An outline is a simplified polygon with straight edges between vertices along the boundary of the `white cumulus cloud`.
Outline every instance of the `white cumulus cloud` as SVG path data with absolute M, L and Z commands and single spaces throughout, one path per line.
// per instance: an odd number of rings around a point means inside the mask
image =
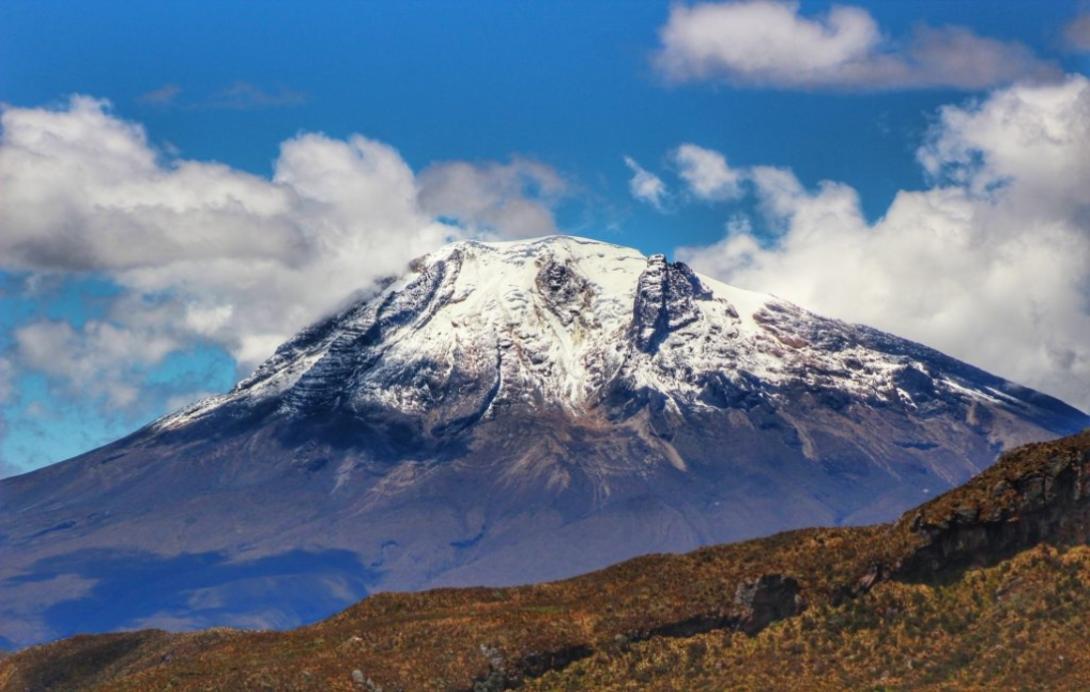
M 159 361 L 180 345 L 168 335 L 135 331 L 102 321 L 89 321 L 78 330 L 64 321 L 39 321 L 17 329 L 15 335 L 18 355 L 22 366 L 62 379 L 86 395 L 103 397 L 111 406 L 128 407 L 136 401 L 140 393 L 129 373 Z
M 107 101 L 76 95 L 60 108 L 3 107 L 0 118 L 0 269 L 38 276 L 102 276 L 122 288 L 101 317 L 76 327 L 63 322 L 37 321 L 19 327 L 10 357 L 17 367 L 42 372 L 84 394 L 120 407 L 137 402 L 146 370 L 174 351 L 209 342 L 224 347 L 245 371 L 269 355 L 279 343 L 382 277 L 402 273 L 409 260 L 460 236 L 485 230 L 494 236 L 520 236 L 552 231 L 550 205 L 565 189 L 560 176 L 543 164 L 517 160 L 508 164 L 440 164 L 418 177 L 392 146 L 357 134 L 342 140 L 305 132 L 282 143 L 271 177 L 253 175 L 222 164 L 176 158 L 152 145 L 143 127 L 115 116 Z M 465 219 L 465 227 L 440 222 L 438 213 Z
M 1057 68 L 1041 60 L 1022 44 L 982 37 L 965 28 L 919 26 L 909 36 L 894 40 L 887 36 L 864 8 L 835 4 L 822 14 L 802 15 L 799 3 L 770 0 L 740 0 L 732 2 L 675 5 L 660 32 L 661 46 L 655 57 L 655 66 L 671 81 L 716 80 L 743 85 L 769 86 L 788 89 L 876 89 L 946 87 L 964 89 L 980 89 L 1025 78 L 1057 76 Z
M 657 176 L 644 168 L 631 157 L 627 156 L 623 157 L 625 164 L 633 174 L 629 182 L 629 190 L 633 197 L 649 204 L 659 209 L 663 208 L 667 194 L 665 183 Z
M 700 270 L 743 286 L 771 292 L 827 314 L 869 324 L 926 343 L 1004 376 L 1061 397 L 1084 408 L 1090 407 L 1090 144 L 1090 79 L 1073 75 L 1059 84 L 1014 86 L 997 91 L 979 103 L 944 108 L 929 138 L 918 151 L 918 158 L 934 182 L 929 189 L 899 192 L 883 217 L 871 224 L 863 216 L 855 189 L 841 183 L 823 182 L 814 189 L 805 188 L 788 169 L 754 167 L 749 173 L 763 215 L 774 234 L 757 236 L 743 224 L 735 224 L 722 240 L 712 246 L 680 248 L 677 255 Z
M 719 152 L 701 147 L 687 142 L 679 146 L 672 155 L 678 168 L 680 177 L 684 180 L 692 194 L 701 199 L 708 200 L 725 200 L 739 197 L 742 193 L 741 184 L 743 177 L 740 172 L 731 168 L 723 155 Z
M 530 160 L 517 158 L 508 163 L 489 162 L 473 163 L 458 161 L 432 164 L 419 174 L 420 201 L 424 210 L 438 217 L 455 219 L 461 224 L 484 233 L 496 233 L 509 237 L 532 237 L 553 234 L 558 231 L 551 207 L 569 190 L 566 182 L 552 167 Z

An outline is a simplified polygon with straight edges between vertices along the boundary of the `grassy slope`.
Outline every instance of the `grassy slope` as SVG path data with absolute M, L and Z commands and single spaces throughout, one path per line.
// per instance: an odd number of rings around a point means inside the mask
M 596 652 L 593 656 L 529 682 L 530 690 L 633 689 L 752 689 L 863 690 L 886 689 L 1085 689 L 1090 677 L 1090 616 L 1090 548 L 1078 547 L 1062 550 L 1041 544 L 993 567 L 968 571 L 953 582 L 937 585 L 884 582 L 862 597 L 838 607 L 823 606 L 775 624 L 752 637 L 736 632 L 718 631 L 682 639 L 659 638 Z
M 1053 549 L 1086 542 L 1090 532 L 1090 432 L 1017 450 L 973 480 L 889 525 L 850 529 L 812 529 L 677 555 L 643 557 L 567 581 L 507 589 L 454 589 L 374 596 L 319 624 L 281 633 L 214 631 L 184 635 L 145 632 L 77 638 L 27 650 L 0 662 L 0 689 L 237 689 L 270 687 L 280 689 L 435 689 L 494 688 L 520 682 L 550 690 L 595 686 L 683 688 L 742 686 L 876 687 L 906 685 L 1054 683 L 1076 673 L 1090 680 L 1084 648 L 1089 556 L 1085 548 Z M 797 593 L 753 593 L 762 577 L 797 587 Z M 973 565 L 997 565 L 984 569 L 961 569 Z M 1025 653 L 1009 653 L 1019 643 Z

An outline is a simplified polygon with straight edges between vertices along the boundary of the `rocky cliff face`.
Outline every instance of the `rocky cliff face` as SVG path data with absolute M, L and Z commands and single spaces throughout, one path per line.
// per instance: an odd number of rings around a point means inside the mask
M 695 274 L 683 263 L 669 264 L 663 255 L 654 255 L 648 259 L 647 265 L 638 279 L 633 314 L 632 337 L 635 347 L 646 353 L 654 353 L 671 333 L 700 319 L 701 313 L 695 304 L 696 299 L 710 300 L 713 296 L 703 286 Z M 737 314 L 729 304 L 725 311 L 728 316 L 737 319 Z
M 905 517 L 900 524 L 920 539 L 921 545 L 893 569 L 895 576 L 904 579 L 926 579 L 944 571 L 990 565 L 1042 542 L 1058 545 L 1090 544 L 1090 434 L 1085 433 L 1053 443 L 1044 443 L 1023 448 L 976 478 L 956 493 L 938 500 Z
M 1071 432 L 1088 423 L 1085 414 L 917 344 L 860 326 L 823 318 L 779 299 L 726 286 L 661 257 L 582 239 L 559 237 L 515 243 L 458 243 L 414 262 L 405 275 L 298 335 L 232 391 L 187 408 L 100 450 L 0 484 L 0 635 L 21 644 L 72 631 L 150 624 L 182 628 L 224 623 L 281 626 L 320 616 L 372 591 L 446 584 L 500 584 L 563 577 L 647 552 L 682 550 L 807 525 L 882 521 L 980 471 L 1005 446 Z M 117 607 L 116 593 L 138 594 Z

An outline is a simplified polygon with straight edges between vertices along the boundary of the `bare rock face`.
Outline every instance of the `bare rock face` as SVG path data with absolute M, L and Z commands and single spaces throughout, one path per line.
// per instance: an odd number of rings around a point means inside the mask
M 1042 542 L 1064 545 L 1090 544 L 1090 454 L 1085 435 L 1050 444 L 1020 449 L 1020 464 L 1009 463 L 973 480 L 965 499 L 952 507 L 945 502 L 936 507 L 925 506 L 908 520 L 910 530 L 925 538 L 923 544 L 896 569 L 896 576 L 908 579 L 922 579 L 944 571 L 989 565 Z
M 591 311 L 591 294 L 592 288 L 590 282 L 575 271 L 567 264 L 549 260 L 545 264 L 536 277 L 535 284 L 547 307 L 566 327 L 579 320 L 589 318 Z
M 821 317 L 779 299 L 722 284 L 660 256 L 578 238 L 556 237 L 515 243 L 457 243 L 412 263 L 405 275 L 384 283 L 359 302 L 299 333 L 232 391 L 180 410 L 109 446 L 0 484 L 0 637 L 18 646 L 81 631 L 153 626 L 180 629 L 221 625 L 279 628 L 322 617 L 373 591 L 473 584 L 499 585 L 562 578 L 648 552 L 679 551 L 804 526 L 884 521 L 984 469 L 1002 448 L 1084 428 L 1088 417 L 1054 399 L 1010 383 L 925 347 L 872 329 Z M 1017 491 L 1031 503 L 1054 492 L 1074 492 L 1062 474 Z M 766 590 L 774 611 L 790 585 L 769 583 L 753 594 L 755 614 Z M 940 550 L 965 550 L 981 537 L 965 533 Z M 950 521 L 969 521 L 970 507 Z
M 647 267 L 640 275 L 637 286 L 632 327 L 635 346 L 645 352 L 654 352 L 671 332 L 699 320 L 701 315 L 695 300 L 710 297 L 710 293 L 705 290 L 696 275 L 683 263 L 668 263 L 664 255 L 656 254 L 648 258 Z
M 777 574 L 762 576 L 749 582 L 740 584 L 736 591 L 734 602 L 743 608 L 747 615 L 740 629 L 750 634 L 758 632 L 771 623 L 794 615 L 802 611 L 803 607 L 799 584 L 794 578 Z

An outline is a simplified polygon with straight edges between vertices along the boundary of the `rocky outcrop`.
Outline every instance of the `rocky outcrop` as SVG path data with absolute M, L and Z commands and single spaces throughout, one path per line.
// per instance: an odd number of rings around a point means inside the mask
M 797 580 L 791 577 L 777 574 L 769 574 L 739 585 L 734 596 L 734 603 L 743 608 L 744 615 L 739 628 L 749 634 L 754 634 L 775 621 L 796 615 L 804 609 L 805 605 Z
M 564 325 L 569 325 L 581 318 L 592 318 L 586 322 L 594 321 L 590 312 L 590 300 L 591 286 L 588 280 L 581 276 L 567 264 L 551 259 L 545 262 L 534 283 L 550 309 Z
M 993 564 L 1018 552 L 1043 542 L 1059 545 L 1090 544 L 1090 448 L 1082 444 L 1090 440 L 1090 436 L 1084 434 L 1063 442 L 1033 445 L 1015 452 L 1001 464 L 971 481 L 956 495 L 956 501 L 948 497 L 941 498 L 933 505 L 926 505 L 901 523 L 923 543 L 893 569 L 893 577 L 911 580 L 930 578 L 936 573 Z
M 633 309 L 632 335 L 636 346 L 644 352 L 654 352 L 669 333 L 698 320 L 701 316 L 696 301 L 710 296 L 698 278 L 687 265 L 679 262 L 668 263 L 664 255 L 656 254 L 648 258 L 647 267 L 639 277 Z

